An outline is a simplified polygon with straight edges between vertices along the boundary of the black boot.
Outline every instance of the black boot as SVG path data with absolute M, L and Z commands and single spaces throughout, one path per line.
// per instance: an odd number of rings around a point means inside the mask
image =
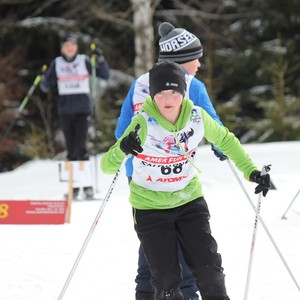
M 135 299 L 138 300 L 154 300 L 154 293 L 140 292 L 138 291 L 137 290 Z
M 77 200 L 78 199 L 79 191 L 80 193 L 80 188 L 73 188 L 73 200 Z M 69 197 L 69 193 L 66 193 L 63 195 L 64 199 L 68 199 Z
M 184 300 L 183 294 L 182 293 L 180 289 L 179 288 L 175 290 L 165 291 L 161 292 L 158 297 L 157 299 L 160 300 Z
M 93 187 L 84 187 L 83 190 L 84 190 L 84 194 L 86 199 L 92 199 L 94 196 Z
M 73 188 L 73 198 L 75 201 L 78 197 L 80 190 L 80 188 Z

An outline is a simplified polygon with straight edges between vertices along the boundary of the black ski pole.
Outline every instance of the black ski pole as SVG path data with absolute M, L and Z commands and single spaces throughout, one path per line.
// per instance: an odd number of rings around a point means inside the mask
M 47 70 L 47 65 L 43 65 L 38 75 L 36 76 L 32 85 L 28 91 L 25 97 L 22 101 L 21 104 L 15 114 L 14 118 L 10 124 L 8 128 L 4 134 L 1 139 L 0 144 L 0 146 L 10 133 L 13 127 L 15 122 L 19 117 L 22 112 L 27 104 L 35 89 L 38 85 L 40 82 L 42 74 Z
M 286 216 L 287 213 L 290 208 L 298 196 L 300 192 L 300 188 L 298 191 L 291 202 L 286 210 L 282 216 L 281 219 L 287 219 Z
M 90 46 L 91 52 L 92 50 L 91 58 L 92 76 L 91 88 L 92 92 L 93 106 L 93 113 L 96 119 L 97 119 L 98 114 L 99 112 L 98 110 L 99 108 L 97 104 L 96 97 L 97 84 L 96 71 L 96 46 L 93 42 Z
M 300 293 L 300 287 L 296 279 L 288 265 L 284 257 L 267 227 L 264 221 L 260 215 L 259 216 L 258 218 L 265 231 L 274 247 L 276 251 L 283 263 L 292 279 L 296 286 Z M 246 189 L 236 171 L 231 161 L 228 159 L 227 161 L 229 166 L 238 182 L 250 204 L 254 211 L 256 212 L 256 209 Z
M 96 92 L 97 83 L 96 72 L 96 46 L 93 42 L 90 47 L 92 52 L 91 58 L 92 76 L 91 88 L 92 90 L 92 119 L 94 130 L 94 155 L 95 175 L 95 190 L 97 194 L 99 192 L 98 171 L 98 164 L 96 147 L 97 135 L 97 122 L 99 119 L 99 106 L 96 97 L 97 93 Z
M 120 174 L 126 162 L 126 157 L 125 157 L 122 162 L 119 168 L 114 177 L 105 197 L 101 206 L 92 225 L 79 253 L 67 279 L 59 296 L 58 300 L 64 299 L 63 298 L 63 297 L 74 274 L 83 254 L 96 227 L 100 218 L 109 199 L 115 187 Z M 140 126 L 138 123 L 135 128 L 135 132 L 138 134 L 140 130 Z
M 108 191 L 98 212 L 94 221 L 91 227 L 79 253 L 66 281 L 60 294 L 58 300 L 64 299 L 63 298 L 63 297 L 75 272 L 80 261 L 88 244 L 97 225 L 100 218 L 109 199 L 114 189 L 118 179 L 121 171 L 124 165 L 125 165 L 126 159 L 124 159 L 119 169 L 115 175 L 110 186 Z
M 255 218 L 253 234 L 252 239 L 250 255 L 248 269 L 247 275 L 246 284 L 244 295 L 244 300 L 247 300 L 248 298 L 248 294 L 250 282 L 251 273 L 252 269 L 253 261 L 254 250 L 257 233 L 257 225 L 260 214 L 261 203 L 262 199 L 262 193 L 264 192 L 260 192 L 258 197 L 258 201 L 256 209 L 256 214 Z M 270 166 L 269 165 L 267 166 L 263 166 L 262 170 L 261 171 L 261 175 L 265 175 L 270 170 Z

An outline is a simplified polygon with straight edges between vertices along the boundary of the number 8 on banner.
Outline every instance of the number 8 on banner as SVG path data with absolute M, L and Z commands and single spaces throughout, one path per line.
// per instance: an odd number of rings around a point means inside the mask
M 9 207 L 8 204 L 1 204 L 0 207 L 0 219 L 3 219 L 7 217 L 8 215 L 8 211 Z

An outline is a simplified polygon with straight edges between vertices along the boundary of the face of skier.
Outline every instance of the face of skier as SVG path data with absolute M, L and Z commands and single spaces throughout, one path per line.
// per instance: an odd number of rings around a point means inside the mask
M 197 59 L 190 61 L 186 63 L 181 64 L 181 65 L 187 73 L 193 76 L 195 76 L 198 70 L 199 67 L 200 69 L 201 64 L 199 60 Z
M 178 92 L 174 90 L 164 90 L 154 95 L 154 100 L 159 110 L 161 115 L 168 121 L 172 124 L 175 124 L 180 114 L 182 101 L 183 99 L 183 95 Z
M 63 43 L 61 47 L 61 54 L 65 56 L 67 59 L 71 59 L 72 58 L 76 55 L 78 50 L 78 46 L 76 42 L 72 41 L 67 41 Z

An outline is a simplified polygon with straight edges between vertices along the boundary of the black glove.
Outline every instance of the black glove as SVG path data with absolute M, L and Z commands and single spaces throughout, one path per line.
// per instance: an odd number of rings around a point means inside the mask
M 103 56 L 103 53 L 101 49 L 100 48 L 96 48 L 93 52 L 94 55 L 101 57 Z
M 250 176 L 250 181 L 257 183 L 258 183 L 258 185 L 255 189 L 255 194 L 262 192 L 264 197 L 265 197 L 269 190 L 271 186 L 270 174 L 261 175 L 261 172 L 257 170 L 255 171 L 253 171 Z
M 96 60 L 99 61 L 103 61 L 104 59 L 103 53 L 101 49 L 100 48 L 96 48 L 96 49 L 92 51 L 92 56 L 95 57 Z
M 228 159 L 229 158 L 216 147 L 212 144 L 211 145 L 211 149 L 214 153 L 214 155 L 222 161 L 224 161 Z
M 124 137 L 120 143 L 120 147 L 121 149 L 126 155 L 131 154 L 135 156 L 136 156 L 143 151 L 143 148 L 141 146 L 141 142 L 139 137 L 136 131 L 131 131 L 128 136 Z

